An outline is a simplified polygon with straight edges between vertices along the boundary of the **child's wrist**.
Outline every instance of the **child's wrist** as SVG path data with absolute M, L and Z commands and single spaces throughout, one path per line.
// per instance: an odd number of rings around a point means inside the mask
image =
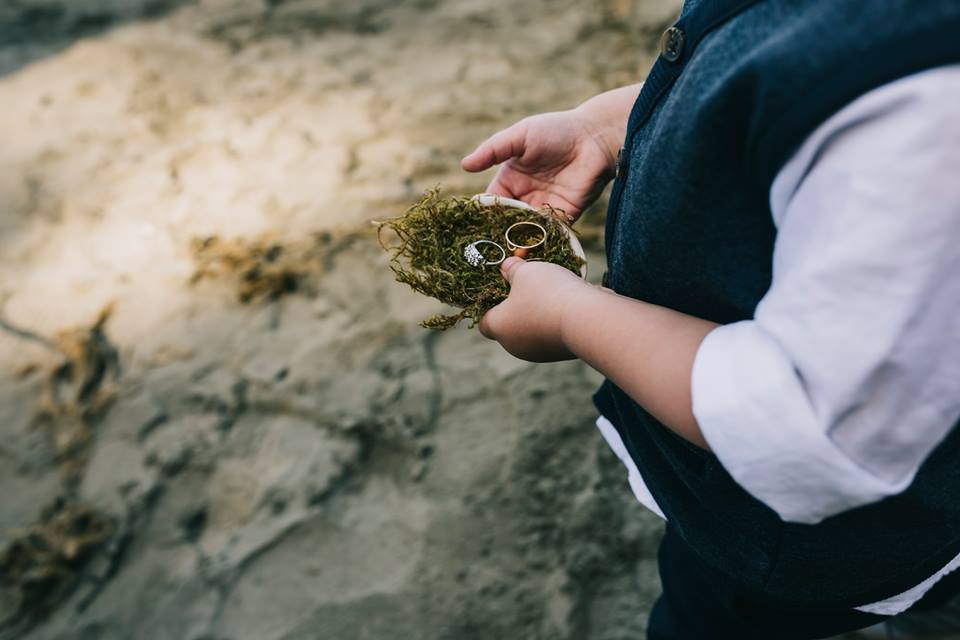
M 584 334 L 592 330 L 593 309 L 598 302 L 598 298 L 607 294 L 600 287 L 581 281 L 581 285 L 573 289 L 563 302 L 564 308 L 560 315 L 559 329 L 560 341 L 568 351 L 579 357 L 578 350 L 582 347 Z
M 585 127 L 607 156 L 611 171 L 616 163 L 616 157 L 626 135 L 626 127 L 629 114 L 640 90 L 642 83 L 612 90 L 598 95 L 584 102 L 574 109 L 581 119 Z
M 589 105 L 589 101 L 573 109 L 574 114 L 578 117 L 585 132 L 597 145 L 601 150 L 606 159 L 607 169 L 612 172 L 615 166 L 617 153 L 619 149 L 620 139 L 618 128 L 611 124 L 608 114 L 601 107 Z

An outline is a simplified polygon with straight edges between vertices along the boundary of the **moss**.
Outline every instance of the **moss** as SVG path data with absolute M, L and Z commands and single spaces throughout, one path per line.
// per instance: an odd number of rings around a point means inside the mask
M 390 264 L 398 282 L 406 284 L 418 292 L 460 309 L 459 313 L 451 315 L 435 315 L 420 322 L 424 328 L 443 330 L 456 326 L 462 320 L 470 320 L 470 327 L 474 327 L 484 313 L 507 297 L 509 289 L 501 275 L 498 265 L 471 266 L 464 257 L 464 249 L 473 242 L 484 239 L 498 243 L 506 250 L 505 232 L 510 225 L 522 221 L 536 222 L 546 229 L 545 243 L 529 252 L 526 259 L 553 262 L 579 275 L 583 262 L 574 252 L 568 240 L 569 225 L 562 219 L 562 213 L 546 208 L 544 217 L 530 211 L 501 205 L 487 206 L 465 197 L 442 197 L 438 188 L 429 191 L 403 215 L 377 223 L 381 244 L 392 255 Z M 499 251 L 487 245 L 478 247 L 489 259 L 499 259 Z M 514 241 L 524 242 L 523 228 L 510 235 Z M 396 237 L 390 242 L 384 241 L 384 230 L 392 232 Z

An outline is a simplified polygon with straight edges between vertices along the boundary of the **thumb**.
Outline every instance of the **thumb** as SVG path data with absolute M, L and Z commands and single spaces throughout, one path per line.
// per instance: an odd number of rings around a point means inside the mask
M 506 281 L 510 283 L 515 275 L 516 271 L 527 261 L 515 256 L 510 256 L 500 266 L 501 272 Z
M 525 151 L 526 125 L 522 120 L 508 128 L 498 132 L 482 143 L 471 153 L 460 161 L 462 168 L 469 172 L 478 172 L 503 162 L 513 157 L 521 156 Z

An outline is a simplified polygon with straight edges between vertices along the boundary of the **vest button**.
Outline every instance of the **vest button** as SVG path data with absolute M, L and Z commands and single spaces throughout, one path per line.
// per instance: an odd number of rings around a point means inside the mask
M 685 35 L 684 31 L 677 27 L 671 26 L 663 34 L 660 40 L 660 48 L 661 56 L 668 62 L 675 62 L 682 57 L 685 43 Z
M 621 147 L 618 152 L 615 165 L 615 179 L 620 177 L 624 170 L 625 158 L 624 151 L 625 153 L 625 147 Z

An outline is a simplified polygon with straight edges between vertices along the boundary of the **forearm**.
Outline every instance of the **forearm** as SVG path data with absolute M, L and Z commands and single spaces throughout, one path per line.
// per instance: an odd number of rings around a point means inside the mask
M 573 110 L 583 116 L 584 123 L 592 136 L 600 143 L 608 157 L 611 169 L 615 165 L 617 153 L 625 138 L 627 123 L 631 109 L 639 94 L 642 82 L 604 92 L 586 101 Z
M 595 287 L 583 288 L 581 299 L 570 305 L 561 325 L 562 340 L 571 352 L 603 374 L 670 429 L 685 439 L 705 449 L 709 448 L 693 415 L 691 397 L 691 375 L 695 358 L 701 342 L 716 324 L 668 309 L 629 298 Z

